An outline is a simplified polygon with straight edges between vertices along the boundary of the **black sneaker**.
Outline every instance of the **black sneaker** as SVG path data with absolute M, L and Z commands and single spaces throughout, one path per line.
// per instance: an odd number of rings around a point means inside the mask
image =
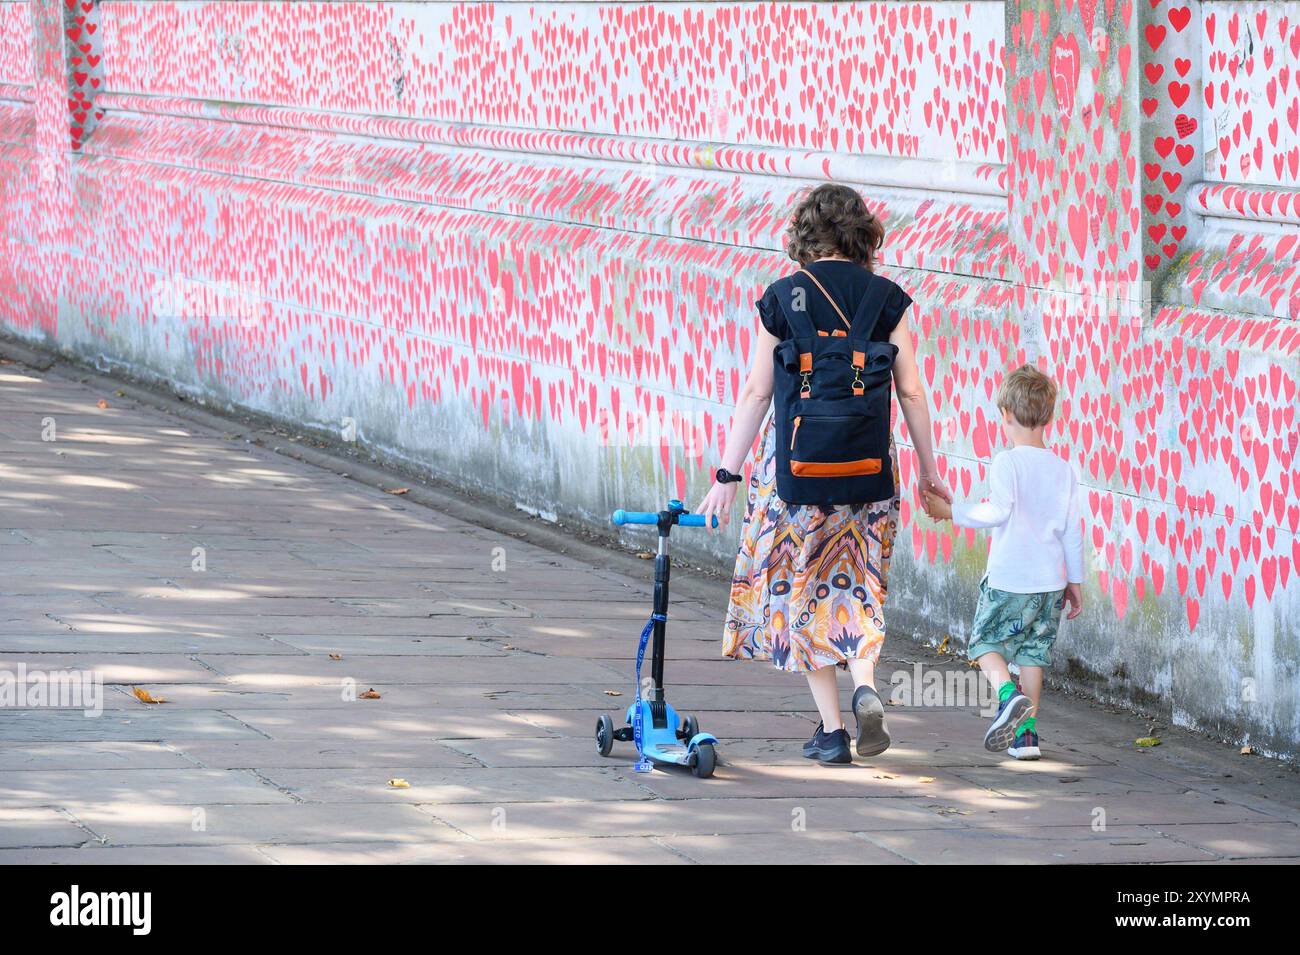
M 849 736 L 844 728 L 828 733 L 824 733 L 823 724 L 819 724 L 814 736 L 804 745 L 803 753 L 806 758 L 816 759 L 823 763 L 851 763 L 852 759 L 849 747 Z
M 852 708 L 857 721 L 856 751 L 859 756 L 868 757 L 878 755 L 889 748 L 891 740 L 885 725 L 883 702 L 873 687 L 864 685 L 855 690 L 852 701 Z
M 825 723 L 820 721 L 813 735 L 803 746 L 803 755 L 807 758 L 817 758 L 816 749 L 824 738 L 823 728 Z

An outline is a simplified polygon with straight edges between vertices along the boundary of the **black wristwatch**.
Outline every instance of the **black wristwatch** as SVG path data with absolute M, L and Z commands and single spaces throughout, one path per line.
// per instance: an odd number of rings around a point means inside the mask
M 739 474 L 735 474 L 720 466 L 715 473 L 715 479 L 718 484 L 735 483 L 743 481 L 743 475 Z

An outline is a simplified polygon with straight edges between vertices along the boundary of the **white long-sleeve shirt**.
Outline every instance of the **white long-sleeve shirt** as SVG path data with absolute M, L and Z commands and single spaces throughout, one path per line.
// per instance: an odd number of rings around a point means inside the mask
M 1048 593 L 1063 589 L 1067 583 L 1083 582 L 1082 532 L 1078 482 L 1072 466 L 1048 449 L 1020 445 L 994 456 L 989 471 L 989 497 L 977 503 L 963 502 L 953 504 L 953 524 L 969 528 L 992 528 L 987 568 L 988 587 L 1015 593 Z

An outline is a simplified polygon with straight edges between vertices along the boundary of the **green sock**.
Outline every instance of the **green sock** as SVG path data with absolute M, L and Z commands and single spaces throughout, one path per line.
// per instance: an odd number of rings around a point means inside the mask
M 1017 733 L 1017 735 L 1028 733 L 1036 732 L 1036 717 L 1030 717 L 1021 725 Z
M 1004 702 L 1016 693 L 1016 684 L 1012 681 L 1008 680 L 999 688 L 998 693 L 1000 702 Z

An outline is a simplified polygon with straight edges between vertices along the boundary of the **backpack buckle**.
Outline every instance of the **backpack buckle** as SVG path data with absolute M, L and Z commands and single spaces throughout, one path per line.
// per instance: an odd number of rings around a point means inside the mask
M 852 391 L 855 396 L 863 395 L 865 390 L 864 384 L 861 378 L 861 373 L 863 369 L 856 367 L 854 368 L 855 376 L 852 385 Z
M 811 385 L 810 381 L 811 371 L 801 373 L 800 399 L 806 399 L 810 397 L 811 389 Z

